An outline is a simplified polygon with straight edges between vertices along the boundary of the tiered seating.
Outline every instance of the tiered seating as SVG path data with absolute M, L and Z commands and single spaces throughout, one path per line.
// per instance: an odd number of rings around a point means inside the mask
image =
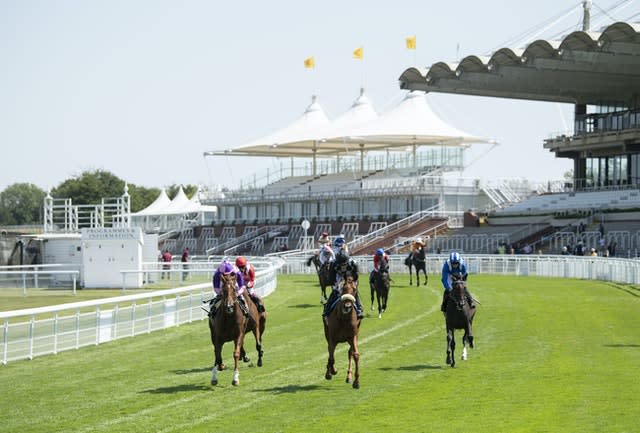
M 223 243 L 236 238 L 236 227 L 234 226 L 224 226 L 222 230 L 220 236 L 220 242 Z
M 560 211 L 587 210 L 616 209 L 633 208 L 640 207 L 640 190 L 614 190 L 612 191 L 602 191 L 580 192 L 549 194 L 539 195 L 515 204 L 507 208 L 497 211 L 498 214 L 541 213 L 552 213 Z
M 344 223 L 341 229 L 340 233 L 344 235 L 346 240 L 349 241 L 353 240 L 359 233 L 359 223 L 355 222 L 356 223 L 352 222 L 353 223 Z
M 369 227 L 369 229 L 367 233 L 371 233 L 378 230 L 383 228 L 387 226 L 387 222 L 372 222 Z

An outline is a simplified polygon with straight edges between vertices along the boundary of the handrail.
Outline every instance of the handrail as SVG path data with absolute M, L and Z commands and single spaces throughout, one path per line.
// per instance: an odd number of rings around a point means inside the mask
M 441 208 L 440 203 L 430 208 L 416 213 L 407 217 L 385 226 L 379 229 L 346 243 L 349 249 L 354 249 L 365 245 L 389 233 L 398 229 L 423 220 L 429 217 L 434 218 L 437 212 L 440 212 Z

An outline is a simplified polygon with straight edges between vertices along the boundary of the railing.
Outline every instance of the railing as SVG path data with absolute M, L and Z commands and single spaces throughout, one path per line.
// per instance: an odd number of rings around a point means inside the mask
M 531 276 L 564 278 L 593 279 L 631 284 L 640 284 L 640 259 L 631 259 L 577 256 L 549 255 L 468 255 L 464 257 L 470 274 L 469 283 L 472 287 L 474 274 L 503 274 L 519 276 Z M 301 254 L 297 256 L 288 256 L 286 262 L 280 272 L 288 274 L 301 274 L 315 272 L 312 267 L 305 266 L 308 255 Z M 447 255 L 427 255 L 426 260 L 426 269 L 428 274 L 440 275 L 443 263 L 447 259 Z M 407 273 L 408 269 L 404 264 L 405 255 L 392 255 L 390 259 L 390 272 L 400 274 Z M 372 259 L 368 256 L 353 257 L 358 263 L 361 275 L 372 270 Z
M 348 247 L 352 250 L 361 247 L 387 235 L 387 234 L 410 226 L 425 219 L 443 215 L 440 210 L 440 206 L 437 205 L 429 209 L 418 212 L 381 228 L 356 239 L 348 243 Z
M 211 282 L 184 287 L 105 299 L 4 312 L 0 312 L 0 319 L 3 323 L 0 356 L 1 363 L 22 359 L 32 359 L 37 356 L 57 353 L 61 351 L 99 344 L 113 340 L 142 334 L 206 318 L 207 314 L 202 308 L 203 302 L 213 297 Z M 277 281 L 277 272 L 285 262 L 279 258 L 261 259 L 255 258 L 252 262 L 256 269 L 256 291 L 263 297 L 275 291 Z
M 69 286 L 75 296 L 77 286 L 80 276 L 79 265 L 41 264 L 37 265 L 18 265 L 0 266 L 0 287 L 22 288 L 23 296 L 27 296 L 29 289 L 37 289 L 53 285 L 57 288 L 63 288 Z M 69 278 L 56 278 L 60 276 L 66 276 Z M 76 269 L 64 269 L 70 267 Z

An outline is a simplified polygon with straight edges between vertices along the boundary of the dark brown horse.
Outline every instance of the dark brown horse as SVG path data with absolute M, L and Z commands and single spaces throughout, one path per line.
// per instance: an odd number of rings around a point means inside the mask
M 416 279 L 416 285 L 420 287 L 420 271 L 422 271 L 424 278 L 424 285 L 427 285 L 428 281 L 428 277 L 426 271 L 426 254 L 423 246 L 418 246 L 415 252 L 410 253 L 408 257 L 405 260 L 405 265 L 409 267 L 409 271 L 410 279 L 409 284 L 412 285 L 412 268 L 415 269 Z
M 221 275 L 221 283 L 222 291 L 220 304 L 214 317 L 209 316 L 209 326 L 215 357 L 212 373 L 211 384 L 215 386 L 218 382 L 217 373 L 225 368 L 222 359 L 222 350 L 224 343 L 230 341 L 234 341 L 234 371 L 232 385 L 239 385 L 239 360 L 244 358 L 244 352 L 243 348 L 245 333 L 251 330 L 255 337 L 258 356 L 257 366 L 261 368 L 263 360 L 262 337 L 265 331 L 266 319 L 266 313 L 258 313 L 256 306 L 247 296 L 246 291 L 242 293 L 248 312 L 247 316 L 243 310 L 235 290 L 236 280 L 234 273 L 229 275 Z
M 307 260 L 307 266 L 310 266 L 313 262 L 319 279 L 319 283 L 321 290 L 320 304 L 325 304 L 328 299 L 326 289 L 332 285 L 330 278 L 330 263 L 328 262 L 322 265 L 320 261 L 319 253 L 316 253 Z
M 382 313 L 386 312 L 391 280 L 387 263 L 382 259 L 380 268 L 378 272 L 373 272 L 373 279 L 371 282 L 371 309 L 374 310 L 374 293 L 377 301 L 379 316 L 381 319 Z
M 464 329 L 462 360 L 467 360 L 467 342 L 472 349 L 474 346 L 474 339 L 472 329 L 472 324 L 476 309 L 470 307 L 465 296 L 466 281 L 454 278 L 452 282 L 452 288 L 448 293 L 445 316 L 447 333 L 447 354 L 446 363 L 455 368 L 455 355 L 454 353 L 456 345 L 454 335 L 455 329 Z
M 351 276 L 347 276 L 341 289 L 341 296 L 334 309 L 330 312 L 326 322 L 324 324 L 324 331 L 328 346 L 328 353 L 329 355 L 326 370 L 325 377 L 329 381 L 336 374 L 334 352 L 338 343 L 345 342 L 349 344 L 348 357 L 348 366 L 346 379 L 346 383 L 350 383 L 353 379 L 353 388 L 357 390 L 360 386 L 359 377 L 359 364 L 358 335 L 361 320 L 357 318 L 355 307 L 357 292 L 357 284 Z M 355 372 L 352 371 L 352 363 L 355 363 Z

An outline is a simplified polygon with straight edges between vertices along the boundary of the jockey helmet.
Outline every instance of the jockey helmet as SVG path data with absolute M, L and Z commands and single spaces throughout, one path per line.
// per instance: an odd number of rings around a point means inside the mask
M 235 262 L 236 266 L 240 268 L 245 267 L 247 262 L 245 257 L 241 256 L 240 256 L 236 258 Z
M 451 252 L 449 258 L 450 263 L 453 264 L 459 264 L 461 259 L 460 254 L 457 252 Z
M 424 243 L 422 239 L 423 238 L 418 237 L 420 238 L 417 238 L 415 242 L 416 242 L 416 244 L 424 245 Z
M 382 248 L 378 248 L 376 251 L 376 255 L 379 256 L 383 256 L 384 254 L 384 250 Z
M 335 239 L 334 244 L 334 246 L 337 247 L 341 247 L 345 244 L 345 240 L 344 237 L 339 236 Z
M 227 260 L 223 260 L 220 264 L 218 268 L 218 271 L 223 274 L 228 274 L 232 273 L 234 269 L 232 264 L 228 261 Z
M 329 236 L 328 232 L 325 231 L 321 233 L 321 237 L 325 237 Z
M 349 254 L 344 250 L 340 250 L 336 256 L 336 261 L 335 259 L 336 264 L 345 263 L 349 261 Z

